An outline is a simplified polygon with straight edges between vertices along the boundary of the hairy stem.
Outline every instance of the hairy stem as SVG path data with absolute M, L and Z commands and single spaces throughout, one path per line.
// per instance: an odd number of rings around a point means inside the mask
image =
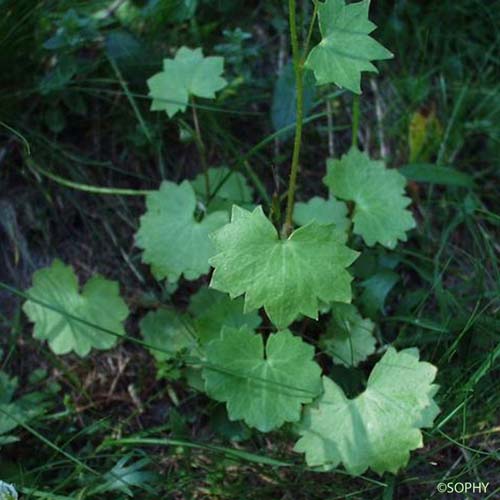
M 296 17 L 296 0 L 289 0 L 289 17 L 292 51 L 296 84 L 296 123 L 294 144 L 289 182 L 285 223 L 282 229 L 282 234 L 285 238 L 291 233 L 293 226 L 292 221 L 294 202 L 299 166 L 300 153 L 302 138 L 303 114 L 303 73 L 304 57 L 300 55 Z
M 210 182 L 208 172 L 208 164 L 206 156 L 206 149 L 202 137 L 195 103 L 193 98 L 191 95 L 191 106 L 195 131 L 195 142 L 199 155 L 202 166 L 205 182 L 205 193 L 206 203 L 208 204 L 210 197 Z

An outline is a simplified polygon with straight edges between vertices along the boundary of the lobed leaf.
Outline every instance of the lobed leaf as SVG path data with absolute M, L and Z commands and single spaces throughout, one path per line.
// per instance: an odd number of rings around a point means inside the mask
M 170 118 L 180 111 L 186 111 L 190 95 L 205 98 L 214 98 L 216 92 L 227 85 L 226 80 L 220 76 L 223 71 L 224 58 L 220 57 L 204 57 L 201 47 L 193 50 L 183 46 L 177 52 L 174 59 L 163 59 L 163 71 L 148 79 L 149 95 L 152 99 L 151 110 L 156 111 L 165 110 Z
M 207 215 L 200 221 L 195 220 L 196 199 L 194 191 L 189 181 L 184 181 L 179 185 L 165 180 L 158 191 L 149 193 L 146 197 L 147 212 L 140 218 L 140 227 L 136 235 L 136 245 L 144 250 L 142 261 L 151 265 L 152 273 L 158 281 L 167 278 L 171 281 L 177 281 L 182 274 L 187 280 L 194 280 L 207 273 L 210 268 L 208 260 L 214 253 L 214 247 L 208 235 L 226 223 L 228 218 L 226 212 L 215 212 Z
M 327 0 L 323 3 L 319 3 L 318 16 L 322 40 L 311 51 L 306 61 L 305 66 L 314 71 L 318 85 L 332 83 L 358 94 L 361 93 L 360 83 L 362 71 L 377 72 L 377 68 L 370 61 L 388 59 L 392 58 L 393 54 L 368 35 L 377 28 L 368 18 L 370 0 L 364 0 L 360 2 L 348 4 L 343 0 Z
M 120 296 L 118 283 L 106 279 L 97 275 L 88 280 L 80 293 L 77 277 L 71 267 L 56 259 L 51 266 L 34 272 L 33 287 L 26 292 L 31 298 L 48 304 L 58 310 L 46 307 L 32 300 L 25 301 L 23 310 L 34 324 L 34 337 L 43 340 L 47 340 L 52 351 L 57 354 L 66 354 L 72 351 L 82 357 L 86 356 L 92 348 L 101 349 L 109 349 L 117 343 L 117 337 L 104 332 L 98 328 L 110 330 L 120 335 L 124 334 L 123 322 L 128 316 L 128 307 Z M 97 326 L 97 328 L 74 319 L 70 316 L 77 317 Z
M 398 240 L 407 241 L 406 232 L 416 226 L 411 212 L 406 208 L 412 201 L 404 195 L 406 180 L 400 173 L 393 169 L 387 169 L 382 161 L 374 161 L 354 147 L 339 160 L 328 160 L 327 173 L 324 181 L 333 195 L 341 199 L 355 201 L 354 219 L 354 233 L 361 235 L 368 246 L 372 246 L 377 242 L 391 249 L 395 247 Z
M 316 196 L 305 202 L 301 202 L 295 203 L 293 216 L 294 222 L 301 226 L 308 224 L 310 222 L 314 221 L 322 225 L 334 224 L 334 229 L 343 232 L 347 232 L 350 226 L 350 221 L 347 216 L 348 210 L 345 203 L 337 200 L 333 197 L 326 199 Z
M 316 404 L 308 409 L 299 427 L 300 438 L 295 447 L 296 451 L 305 453 L 308 465 L 332 469 L 342 463 L 349 474 L 358 475 L 370 468 L 379 474 L 386 472 L 395 473 L 408 462 L 410 451 L 423 447 L 421 427 L 430 427 L 439 410 L 433 399 L 438 387 L 433 384 L 437 369 L 429 363 L 419 361 L 418 350 L 406 349 L 398 352 L 391 346 L 372 371 L 365 392 L 353 399 L 348 399 L 340 387 L 328 377 L 323 377 L 323 392 Z
M 247 424 L 265 432 L 279 427 L 286 422 L 297 422 L 300 418 L 302 404 L 310 402 L 318 395 L 321 387 L 321 368 L 313 361 L 314 348 L 289 332 L 283 331 L 270 335 L 265 346 L 262 338 L 247 327 L 236 328 L 224 327 L 219 339 L 214 340 L 206 346 L 207 363 L 203 370 L 207 393 L 217 401 L 226 402 L 229 418 L 233 420 L 243 419 Z
M 352 276 L 345 270 L 357 258 L 358 253 L 345 246 L 344 237 L 332 230 L 333 226 L 320 225 L 314 222 L 296 230 L 286 239 L 281 239 L 273 225 L 265 216 L 260 205 L 252 213 L 234 205 L 231 222 L 212 235 L 218 253 L 209 260 L 215 269 L 210 285 L 217 290 L 229 293 L 232 299 L 245 294 L 245 313 L 263 306 L 271 321 L 279 328 L 285 328 L 301 314 L 317 319 L 320 300 L 324 302 L 350 302 Z

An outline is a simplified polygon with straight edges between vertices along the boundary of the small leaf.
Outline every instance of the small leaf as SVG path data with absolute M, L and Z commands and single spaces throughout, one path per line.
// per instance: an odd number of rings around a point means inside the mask
M 174 357 L 183 350 L 188 350 L 196 345 L 196 341 L 194 331 L 189 319 L 172 310 L 165 309 L 161 309 L 157 311 L 150 312 L 140 321 L 140 329 L 146 343 L 151 346 L 150 351 L 157 361 L 166 361 Z
M 239 442 L 247 440 L 251 437 L 252 433 L 248 426 L 244 422 L 238 421 L 233 421 L 229 420 L 225 406 L 218 404 L 210 416 L 210 425 L 213 430 L 222 437 L 233 442 Z
M 323 225 L 334 224 L 335 229 L 345 232 L 350 228 L 350 221 L 347 216 L 348 210 L 346 204 L 332 197 L 326 200 L 320 197 L 313 197 L 305 203 L 301 202 L 295 203 L 293 218 L 296 223 L 301 226 L 305 225 L 310 222 L 315 221 L 319 224 Z
M 342 156 L 341 160 L 328 160 L 328 170 L 324 181 L 333 195 L 341 199 L 354 201 L 356 205 L 354 212 L 354 233 L 361 235 L 368 246 L 372 246 L 377 242 L 391 249 L 395 247 L 398 239 L 406 241 L 406 232 L 416 226 L 411 212 L 406 208 L 412 201 L 404 195 L 406 180 L 400 173 L 393 169 L 387 169 L 382 161 L 373 161 L 364 153 L 353 147 L 348 153 Z
M 243 419 L 247 424 L 265 432 L 279 427 L 286 422 L 297 422 L 300 417 L 302 404 L 312 401 L 319 393 L 321 385 L 321 369 L 313 360 L 314 348 L 286 330 L 270 335 L 264 348 L 263 338 L 245 326 L 239 329 L 224 327 L 220 338 L 209 343 L 206 348 L 207 364 L 203 369 L 203 376 L 206 382 L 206 392 L 217 401 L 226 402 L 230 420 Z
M 350 304 L 336 303 L 332 305 L 332 317 L 327 329 L 327 334 L 320 339 L 320 344 L 323 350 L 332 357 L 336 363 L 340 363 L 347 367 L 356 366 L 374 352 L 376 342 L 373 335 L 374 323 L 368 319 L 363 319 L 354 305 Z
M 24 303 L 23 310 L 34 324 L 34 337 L 41 340 L 47 340 L 52 351 L 57 354 L 66 354 L 73 351 L 82 357 L 86 356 L 92 348 L 101 349 L 109 349 L 117 343 L 117 337 L 72 318 L 67 315 L 80 318 L 92 324 L 120 335 L 124 334 L 123 321 L 128 317 L 128 307 L 120 296 L 118 283 L 106 279 L 98 275 L 91 278 L 85 285 L 80 293 L 77 277 L 71 267 L 56 259 L 51 266 L 34 272 L 33 287 L 26 292 L 32 298 L 48 304 L 61 311 L 59 312 L 29 300 Z
M 210 194 L 213 198 L 208 207 L 209 212 L 220 210 L 230 210 L 233 204 L 244 206 L 252 203 L 253 192 L 244 176 L 240 172 L 232 171 L 227 167 L 209 168 L 208 173 L 210 188 Z M 204 174 L 199 174 L 191 183 L 198 198 L 204 200 L 206 196 L 206 191 Z
M 186 47 L 180 47 L 174 59 L 164 59 L 162 72 L 156 74 L 147 81 L 152 101 L 151 110 L 158 111 L 165 110 L 169 117 L 173 117 L 177 112 L 186 110 L 190 95 L 205 98 L 214 98 L 217 91 L 225 87 L 228 83 L 220 76 L 223 71 L 224 58 L 220 57 L 204 57 L 201 48 L 192 50 Z
M 333 469 L 341 463 L 350 474 L 358 475 L 370 468 L 380 475 L 387 471 L 395 473 L 408 462 L 410 451 L 423 446 L 420 427 L 431 425 L 439 410 L 433 399 L 438 387 L 432 384 L 437 369 L 429 363 L 419 361 L 417 349 L 406 349 L 398 352 L 391 346 L 372 371 L 365 392 L 353 399 L 348 399 L 338 385 L 328 377 L 323 377 L 324 392 L 316 404 L 307 410 L 299 429 L 301 436 L 295 447 L 296 451 L 305 453 L 307 465 Z
M 265 216 L 260 205 L 252 213 L 234 205 L 231 222 L 212 235 L 218 253 L 209 262 L 215 267 L 210 286 L 218 290 L 229 293 L 232 298 L 245 294 L 245 313 L 263 306 L 271 321 L 279 328 L 285 328 L 301 314 L 317 319 L 320 300 L 327 302 L 350 302 L 352 276 L 345 270 L 357 257 L 358 253 L 345 246 L 342 238 L 329 226 L 320 225 L 314 222 L 296 230 L 286 239 L 281 239 L 273 225 Z
M 196 294 L 192 295 L 188 310 L 193 315 L 195 328 L 196 333 L 201 343 L 204 344 L 219 337 L 223 326 L 238 328 L 245 326 L 251 329 L 255 329 L 260 325 L 261 321 L 259 314 L 255 311 L 246 315 L 243 311 L 244 303 L 242 298 L 232 299 L 226 294 L 207 288 L 201 288 Z
M 361 93 L 360 83 L 362 71 L 378 72 L 376 68 L 371 61 L 388 59 L 392 58 L 393 54 L 368 35 L 377 28 L 368 18 L 370 0 L 365 0 L 347 5 L 344 0 L 327 0 L 323 3 L 319 3 L 318 17 L 322 39 L 320 43 L 312 49 L 305 63 L 306 67 L 313 69 L 318 85 L 332 83 L 356 93 Z
M 194 191 L 189 182 L 185 181 L 178 185 L 165 180 L 158 191 L 149 193 L 146 197 L 147 212 L 141 217 L 139 230 L 136 235 L 136 244 L 144 250 L 142 261 L 151 265 L 153 275 L 158 281 L 167 278 L 171 281 L 177 281 L 182 274 L 189 280 L 193 280 L 208 272 L 210 268 L 208 260 L 214 253 L 214 247 L 208 236 L 212 232 L 227 222 L 227 214 L 223 212 L 216 212 L 208 215 L 199 223 L 195 218 L 196 200 Z
M 399 279 L 399 275 L 395 272 L 389 269 L 382 269 L 369 278 L 361 282 L 360 284 L 364 289 L 360 297 L 360 303 L 362 304 L 364 312 L 369 316 L 374 317 L 378 311 L 384 312 L 384 306 L 387 296 Z
M 140 488 L 148 491 L 152 493 L 150 486 L 155 480 L 158 480 L 158 476 L 154 473 L 147 470 L 151 463 L 151 461 L 148 457 L 132 462 L 133 454 L 127 454 L 118 461 L 110 471 L 103 475 L 104 483 L 96 487 L 90 494 L 110 492 L 122 492 L 131 497 L 135 496 L 130 488 Z
M 423 162 L 429 161 L 431 157 L 437 153 L 443 138 L 443 129 L 441 124 L 436 115 L 436 108 L 434 104 L 428 109 L 417 110 L 412 114 L 409 126 L 408 136 L 409 150 L 409 159 L 410 163 Z

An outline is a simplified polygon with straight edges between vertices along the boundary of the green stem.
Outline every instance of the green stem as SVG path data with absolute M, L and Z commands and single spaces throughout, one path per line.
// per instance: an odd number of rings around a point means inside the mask
M 154 144 L 153 138 L 148 127 L 144 118 L 136 102 L 134 96 L 130 91 L 128 85 L 115 61 L 112 57 L 107 57 L 115 74 L 133 110 L 140 125 L 142 131 L 150 144 Z
M 196 107 L 193 97 L 191 95 L 191 106 L 195 131 L 195 143 L 199 154 L 204 176 L 205 182 L 205 189 L 206 203 L 208 204 L 210 197 L 210 184 L 208 172 L 208 164 L 206 156 L 206 150 L 205 145 L 202 138 Z
M 357 148 L 358 144 L 358 136 L 360 117 L 360 97 L 356 93 L 353 97 L 353 112 L 352 135 L 352 146 Z
M 148 190 L 140 190 L 121 188 L 112 188 L 95 186 L 74 182 L 61 177 L 44 169 L 35 163 L 31 158 L 25 157 L 26 166 L 36 174 L 41 174 L 46 177 L 63 186 L 73 189 L 96 194 L 105 195 L 141 196 L 144 196 L 154 191 Z
M 296 123 L 294 144 L 289 182 L 285 223 L 282 230 L 282 235 L 287 238 L 292 231 L 293 225 L 292 220 L 294 204 L 294 200 L 297 183 L 297 179 L 299 167 L 300 152 L 302 139 L 303 117 L 303 98 L 304 88 L 303 81 L 304 57 L 301 58 L 297 31 L 296 12 L 296 0 L 289 0 L 289 17 L 291 41 L 296 84 Z
M 318 12 L 319 4 L 318 0 L 313 0 L 314 5 L 313 12 L 307 34 L 306 40 L 304 46 L 303 57 L 304 62 L 309 52 L 310 41 L 311 41 L 316 19 Z

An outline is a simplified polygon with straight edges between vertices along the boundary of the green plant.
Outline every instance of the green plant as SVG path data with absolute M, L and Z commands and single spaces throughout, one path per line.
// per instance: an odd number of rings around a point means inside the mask
M 377 286 L 376 298 L 353 294 L 350 267 L 376 243 L 392 250 L 416 225 L 404 194 L 405 178 L 379 161 L 373 161 L 358 149 L 359 99 L 354 98 L 352 147 L 340 160 L 329 160 L 325 183 L 329 189 L 329 200 L 313 197 L 309 202 L 295 205 L 304 119 L 304 68 L 311 68 L 319 85 L 335 85 L 360 94 L 361 71 L 376 71 L 371 61 L 390 58 L 392 54 L 368 36 L 376 26 L 368 20 L 369 0 L 347 5 L 343 0 L 315 1 L 310 26 L 300 44 L 296 0 L 289 0 L 289 19 L 295 82 L 295 133 L 284 217 L 268 217 L 263 206 L 251 207 L 251 192 L 239 171 L 208 168 L 207 148 L 199 122 L 197 98 L 212 99 L 227 83 L 222 77 L 223 58 L 203 56 L 201 49 L 180 48 L 173 59 L 164 59 L 164 70 L 148 80 L 153 111 L 165 110 L 171 119 L 191 106 L 193 126 L 179 118 L 180 126 L 190 131 L 199 152 L 204 190 L 200 178 L 178 184 L 168 181 L 146 195 L 146 212 L 141 219 L 135 242 L 143 251 L 142 258 L 158 281 L 196 280 L 215 268 L 209 285 L 239 302 L 218 302 L 222 311 L 207 319 L 194 298 L 185 317 L 174 316 L 167 309 L 149 313 L 141 322 L 142 335 L 158 361 L 166 361 L 180 355 L 191 369 L 201 371 L 206 394 L 226 404 L 230 420 L 242 420 L 265 433 L 292 422 L 301 436 L 295 449 L 304 453 L 309 466 L 330 469 L 342 463 L 349 473 L 360 474 L 370 467 L 378 473 L 395 472 L 407 463 L 410 451 L 422 446 L 421 428 L 430 426 L 438 410 L 433 398 L 438 388 L 433 384 L 436 369 L 420 359 L 416 349 L 397 350 L 383 345 L 384 356 L 374 366 L 365 391 L 351 400 L 334 380 L 325 375 L 314 357 L 314 347 L 294 333 L 292 323 L 304 316 L 318 321 L 320 312 L 331 311 L 332 321 L 320 343 L 333 362 L 354 367 L 375 352 L 374 322 L 361 316 L 356 306 L 373 310 L 381 307 L 394 279 L 388 264 L 377 278 L 360 283 L 366 290 Z M 118 338 L 103 335 L 108 331 L 124 334 L 121 324 L 127 313 L 115 286 L 108 294 L 100 295 L 110 284 L 97 277 L 99 292 L 94 293 L 94 281 L 79 295 L 75 277 L 58 262 L 42 274 L 47 277 L 40 291 L 36 281 L 24 309 L 36 324 L 35 337 L 48 340 L 53 351 L 61 354 L 74 350 L 83 357 L 92 348 L 110 348 Z M 262 307 L 276 330 L 264 339 L 264 333 L 254 333 L 260 322 L 254 311 Z M 115 301 L 115 317 L 96 313 L 95 295 L 101 301 Z M 322 40 L 310 50 L 316 18 L 319 22 Z M 39 312 L 47 298 L 59 307 L 45 315 Z M 78 324 L 78 316 L 87 317 L 91 324 Z M 234 202 L 229 219 L 228 202 Z M 96 336 L 90 331 L 96 327 L 100 330 Z M 301 227 L 294 229 L 294 219 Z
M 9 484 L 2 481 L 0 481 L 0 500 L 17 500 L 18 496 L 17 492 L 13 486 Z

